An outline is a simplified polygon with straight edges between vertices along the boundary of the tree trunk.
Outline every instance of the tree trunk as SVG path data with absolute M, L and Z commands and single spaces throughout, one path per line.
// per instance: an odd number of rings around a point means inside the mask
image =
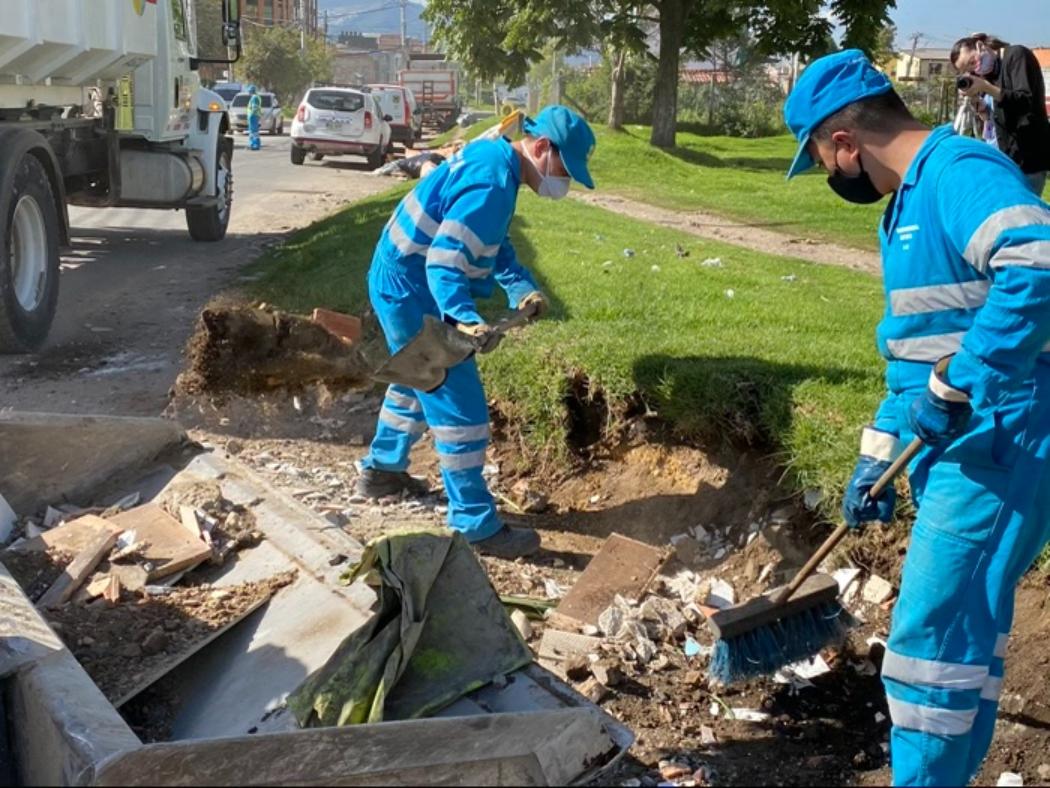
M 616 54 L 612 74 L 612 81 L 610 107 L 608 119 L 608 127 L 613 130 L 623 130 L 625 112 L 624 97 L 625 68 L 626 50 L 622 49 Z
M 660 14 L 659 32 L 660 36 L 659 59 L 654 95 L 652 130 L 650 141 L 652 145 L 660 147 L 674 147 L 675 140 L 680 57 L 688 0 L 664 0 L 659 4 Z

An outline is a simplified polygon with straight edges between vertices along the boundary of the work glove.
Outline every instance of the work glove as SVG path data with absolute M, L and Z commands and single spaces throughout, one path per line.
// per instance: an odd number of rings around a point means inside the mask
M 502 339 L 502 333 L 498 332 L 489 324 L 483 322 L 475 324 L 459 324 L 457 329 L 471 337 L 479 353 L 489 353 L 496 349 Z
M 536 290 L 523 297 L 518 305 L 518 310 L 529 314 L 531 318 L 536 319 L 542 316 L 549 309 L 549 303 L 546 298 L 540 291 Z
M 869 494 L 871 489 L 882 475 L 889 469 L 897 452 L 899 441 L 894 435 L 869 427 L 864 430 L 860 457 L 847 488 L 843 504 L 843 515 L 846 522 L 851 528 L 858 528 L 865 523 L 873 521 L 889 522 L 893 519 L 896 502 L 896 490 L 892 484 L 888 485 L 877 499 L 872 500 Z
M 951 386 L 948 381 L 949 356 L 938 361 L 931 372 L 927 390 L 912 403 L 908 413 L 909 424 L 915 435 L 928 445 L 933 446 L 947 445 L 963 434 L 968 427 L 972 414 L 972 407 L 966 393 Z

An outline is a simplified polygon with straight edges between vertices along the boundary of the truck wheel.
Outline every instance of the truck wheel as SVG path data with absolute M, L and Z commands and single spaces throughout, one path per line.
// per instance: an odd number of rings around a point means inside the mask
M 305 162 L 306 152 L 304 149 L 293 143 L 291 144 L 290 151 L 290 157 L 292 165 L 301 165 Z
M 220 149 L 216 164 L 217 168 L 216 181 L 218 188 L 218 197 L 217 204 L 206 208 L 186 208 L 187 225 L 190 235 L 195 241 L 206 242 L 214 242 L 222 240 L 226 234 L 231 212 L 233 192 L 233 181 L 231 155 L 220 142 Z
M 10 194 L 0 195 L 0 216 L 2 220 L 3 239 L 0 243 L 0 353 L 21 353 L 37 349 L 46 339 L 56 311 L 59 286 L 60 261 L 58 240 L 61 232 L 54 196 L 48 176 L 42 164 L 33 154 L 25 153 L 19 160 L 0 162 L 0 168 L 15 167 L 15 175 Z

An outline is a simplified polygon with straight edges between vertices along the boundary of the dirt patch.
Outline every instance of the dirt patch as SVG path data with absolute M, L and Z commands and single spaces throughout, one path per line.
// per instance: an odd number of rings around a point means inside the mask
M 176 391 L 186 395 L 234 393 L 247 394 L 281 388 L 296 388 L 320 382 L 344 388 L 371 387 L 370 374 L 375 365 L 367 361 L 358 346 L 349 346 L 309 319 L 274 310 L 219 304 L 211 304 L 202 311 L 186 351 L 187 368 L 176 380 Z
M 660 208 L 626 198 L 607 194 L 573 192 L 572 196 L 581 201 L 621 214 L 709 239 L 731 244 L 767 254 L 797 258 L 815 263 L 845 267 L 881 276 L 881 260 L 878 252 L 857 249 L 788 235 L 754 225 L 707 213 L 678 211 Z
M 124 594 L 115 606 L 100 600 L 85 606 L 69 604 L 48 613 L 49 622 L 109 700 L 115 703 L 174 657 L 195 649 L 217 632 L 236 621 L 294 579 L 294 571 L 257 583 L 247 583 L 235 586 L 213 587 L 207 584 L 172 588 L 159 596 Z
M 19 584 L 31 602 L 37 602 L 54 583 L 75 558 L 73 554 L 57 550 L 45 551 L 23 552 L 8 550 L 0 554 L 0 560 Z

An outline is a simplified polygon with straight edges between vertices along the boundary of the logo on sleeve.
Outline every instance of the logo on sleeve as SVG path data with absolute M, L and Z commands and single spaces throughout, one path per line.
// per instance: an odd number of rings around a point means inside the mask
M 914 224 L 896 229 L 896 233 L 902 244 L 902 251 L 909 251 L 911 247 L 911 242 L 921 229 L 919 224 Z

